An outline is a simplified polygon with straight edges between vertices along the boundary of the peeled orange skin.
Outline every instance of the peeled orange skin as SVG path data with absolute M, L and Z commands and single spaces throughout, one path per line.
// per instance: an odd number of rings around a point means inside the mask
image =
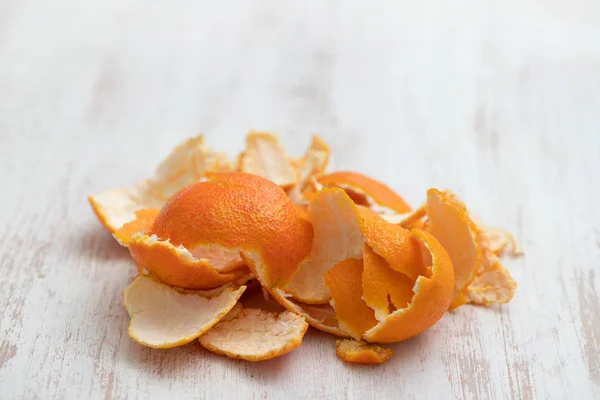
M 138 233 L 143 233 L 151 227 L 160 211 L 157 209 L 142 209 L 135 211 L 136 219 L 126 223 L 114 233 L 114 237 L 124 246 L 128 246 L 133 236 Z
M 204 290 L 213 289 L 238 279 L 248 274 L 248 269 L 241 269 L 228 273 L 220 273 L 206 260 L 194 258 L 186 249 L 173 246 L 170 242 L 157 240 L 156 236 L 141 235 L 133 238 L 129 244 L 129 251 L 138 266 L 148 271 L 161 281 L 175 287 L 189 289 L 199 289 Z
M 335 310 L 340 329 L 348 334 L 355 339 L 360 339 L 364 332 L 375 326 L 378 322 L 375 317 L 374 310 L 367 305 L 362 297 L 362 287 L 361 283 L 363 271 L 363 261 L 357 259 L 349 258 L 337 264 L 326 272 L 324 276 L 325 282 L 331 293 L 331 304 Z
M 362 364 L 379 364 L 385 362 L 391 358 L 393 354 L 393 350 L 384 348 L 378 345 L 366 343 L 362 341 L 350 340 L 336 340 L 336 355 L 346 362 Z
M 409 277 L 414 281 L 419 276 L 427 273 L 423 260 L 423 246 L 421 242 L 411 234 L 409 230 L 405 229 L 398 225 L 390 224 L 380 216 L 367 208 L 357 207 L 362 220 L 361 227 L 366 242 L 374 251 L 385 259 L 389 263 L 391 268 Z
M 344 191 L 338 188 L 325 188 L 316 194 L 309 205 L 306 214 L 308 221 L 312 223 L 314 235 L 310 257 L 301 263 L 298 269 L 284 289 L 298 300 L 304 303 L 313 304 L 325 304 L 329 302 L 330 296 L 329 290 L 323 279 L 325 272 L 336 264 L 350 258 L 361 259 L 364 237 L 361 231 L 361 219 L 356 207 L 352 201 Z
M 437 322 L 447 310 L 452 300 L 454 289 L 454 269 L 451 260 L 443 246 L 429 232 L 415 229 L 410 232 L 417 238 L 422 241 L 425 247 L 431 252 L 432 260 L 432 277 L 422 276 L 418 277 L 413 290 L 415 294 L 410 303 L 406 308 L 394 311 L 381 322 L 363 334 L 363 340 L 368 342 L 387 343 L 402 341 L 414 336 L 429 328 Z
M 453 309 L 467 303 L 466 290 L 476 275 L 482 264 L 482 250 L 477 237 L 477 227 L 471 219 L 465 206 L 453 194 L 430 188 L 427 192 L 427 231 L 434 235 L 451 257 L 455 273 L 455 294 L 450 308 Z
M 262 283 L 269 286 L 280 286 L 285 284 L 311 250 L 313 235 L 312 227 L 308 221 L 304 219 L 282 189 L 274 183 L 258 176 L 241 172 L 230 173 L 206 173 L 207 181 L 190 185 L 177 193 L 166 202 L 149 232 L 164 240 L 169 239 L 174 246 L 182 245 L 191 251 L 197 246 L 218 245 L 228 249 L 237 249 L 242 253 L 255 252 L 259 253 L 266 268 Z
M 407 306 L 411 301 L 414 295 L 412 290 L 415 282 L 405 275 L 392 269 L 387 261 L 382 257 L 374 252 L 368 244 L 365 243 L 363 253 L 363 269 L 362 278 L 363 300 L 375 311 L 375 318 L 379 321 L 383 321 L 390 313 L 390 303 L 396 309 L 401 309 Z
M 369 207 L 378 206 L 387 208 L 396 213 L 402 214 L 411 211 L 411 207 L 399 195 L 386 185 L 372 178 L 356 172 L 346 171 L 341 171 L 323 175 L 317 178 L 317 182 L 325 187 L 338 187 L 347 191 L 349 195 L 357 204 Z M 311 197 L 313 190 L 306 190 L 306 196 Z M 376 204 L 368 204 L 371 199 Z

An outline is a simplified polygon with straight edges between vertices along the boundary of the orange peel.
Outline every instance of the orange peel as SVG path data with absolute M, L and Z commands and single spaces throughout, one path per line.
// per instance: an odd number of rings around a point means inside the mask
M 181 189 L 192 183 L 199 181 L 206 171 L 229 171 L 231 167 L 224 153 L 212 151 L 204 145 L 202 135 L 186 140 L 177 146 L 166 159 L 162 161 L 156 170 L 153 177 L 127 188 L 109 190 L 102 193 L 88 196 L 88 200 L 99 221 L 104 225 L 106 229 L 113 233 L 127 222 L 135 219 L 135 211 L 147 208 L 160 208 L 168 198 Z
M 323 173 L 327 165 L 329 158 L 329 147 L 322 139 L 315 135 L 312 139 L 311 143 L 303 158 L 294 161 L 293 163 L 298 173 L 298 181 L 287 192 L 293 203 L 300 205 L 304 205 L 308 203 L 303 194 L 304 191 L 314 177 Z
M 477 238 L 477 227 L 470 217 L 465 205 L 453 194 L 447 191 L 440 191 L 436 189 L 430 189 L 427 193 L 427 231 L 433 234 L 446 250 L 451 258 L 455 273 L 455 292 L 451 308 L 455 308 L 467 302 L 466 292 L 468 287 L 477 274 L 482 262 L 482 252 L 480 244 Z
M 481 305 L 500 304 L 508 303 L 514 295 L 518 286 L 507 269 L 503 267 L 490 244 L 484 231 L 480 229 L 477 233 L 478 240 L 481 245 L 482 255 L 482 263 L 475 277 L 471 282 L 466 292 L 467 302 Z
M 366 207 L 379 214 L 386 215 L 402 214 L 410 212 L 411 208 L 402 197 L 386 185 L 372 178 L 356 172 L 346 171 L 341 171 L 323 175 L 315 180 L 324 187 L 337 187 L 344 190 L 356 204 Z M 305 196 L 309 198 L 313 196 L 317 188 L 309 186 L 305 192 Z
M 127 247 L 136 234 L 143 234 L 149 231 L 157 216 L 160 210 L 156 209 L 141 209 L 135 211 L 135 219 L 122 225 L 113 235 L 121 245 Z
M 437 238 L 447 251 L 451 258 L 455 269 L 455 294 L 450 308 L 455 308 L 467 303 L 473 303 L 487 305 L 494 303 L 506 303 L 513 297 L 517 286 L 507 270 L 503 267 L 495 254 L 489 240 L 489 233 L 478 225 L 470 215 L 465 205 L 451 191 L 441 191 L 431 188 L 428 192 L 427 205 L 427 230 Z
M 309 304 L 320 304 L 327 303 L 330 298 L 329 290 L 323 278 L 326 271 L 338 263 L 350 258 L 362 259 L 362 248 L 364 240 L 360 224 L 360 217 L 354 204 L 343 190 L 332 188 L 319 191 L 308 206 L 307 215 L 308 221 L 313 225 L 314 237 L 310 257 L 302 263 L 285 288 L 286 292 L 291 293 L 296 299 Z
M 411 301 L 405 308 L 399 309 L 389 314 L 383 321 L 364 333 L 362 339 L 369 342 L 388 343 L 401 341 L 417 335 L 432 326 L 441 318 L 448 308 L 452 299 L 454 287 L 454 271 L 451 260 L 446 251 L 433 235 L 425 231 L 415 229 L 410 232 L 418 239 L 421 240 L 426 249 L 431 253 L 432 264 L 431 269 L 431 276 L 418 276 L 413 289 L 414 295 Z
M 508 231 L 504 229 L 481 226 L 480 228 L 489 243 L 491 250 L 497 255 L 499 255 L 507 249 L 511 256 L 516 257 L 523 255 L 524 253 L 522 246 L 518 243 L 513 235 Z
M 269 180 L 282 187 L 289 188 L 297 182 L 297 172 L 281 144 L 278 136 L 267 132 L 250 132 L 246 137 L 246 148 L 242 154 L 238 157 L 238 170 L 244 172 L 255 174 Z
M 144 346 L 156 348 L 170 348 L 186 344 L 196 339 L 206 332 L 218 322 L 234 307 L 247 287 L 233 288 L 229 287 L 220 290 L 207 292 L 176 289 L 158 281 L 149 275 L 138 275 L 133 281 L 123 292 L 124 305 L 131 318 L 128 333 L 132 340 Z
M 183 246 L 176 247 L 169 241 L 162 241 L 155 235 L 140 235 L 132 238 L 129 244 L 129 250 L 139 269 L 148 271 L 163 282 L 173 286 L 181 288 L 202 290 L 213 289 L 238 279 L 248 274 L 247 270 L 241 269 L 226 273 L 222 273 L 215 269 L 207 259 L 198 259 Z
M 336 341 L 336 353 L 338 357 L 347 362 L 362 364 L 378 364 L 383 363 L 390 359 L 393 355 L 393 350 L 379 346 L 375 344 L 367 343 L 363 341 L 351 340 L 344 339 Z
M 365 244 L 363 254 L 363 264 L 362 284 L 363 298 L 367 305 L 374 310 L 375 318 L 379 321 L 383 321 L 390 313 L 391 306 L 394 310 L 405 308 L 411 301 L 414 294 L 412 290 L 414 285 L 414 281 L 404 274 L 400 272 L 393 270 L 385 259 L 373 251 L 369 245 Z
M 312 227 L 288 198 L 283 190 L 274 183 L 256 175 L 239 172 L 229 173 L 205 173 L 206 181 L 190 185 L 169 199 L 158 215 L 150 232 L 163 240 L 168 240 L 175 246 L 180 246 L 192 250 L 210 245 L 233 251 L 237 251 L 241 254 L 259 253 L 264 262 L 261 266 L 265 285 L 269 286 L 284 285 L 296 271 L 302 260 L 309 254 L 313 237 Z
M 303 318 L 295 313 L 287 311 L 277 312 L 271 312 L 253 308 L 245 308 L 239 303 L 211 329 L 199 338 L 199 342 L 210 351 L 236 359 L 241 359 L 249 361 L 261 361 L 271 359 L 287 353 L 300 346 L 308 325 Z

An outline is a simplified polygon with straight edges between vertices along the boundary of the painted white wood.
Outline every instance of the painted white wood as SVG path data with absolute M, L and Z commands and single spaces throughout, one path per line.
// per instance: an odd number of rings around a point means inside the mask
M 305 399 L 382 398 L 433 399 L 446 398 L 583 399 L 600 397 L 600 271 L 600 184 L 600 3 L 594 0 L 416 1 L 150 1 L 0 0 L 0 399 L 65 398 L 165 398 L 168 394 L 198 398 Z M 209 144 L 233 154 L 241 149 L 243 136 L 249 128 L 276 130 L 292 153 L 300 154 L 312 133 L 320 132 L 333 150 L 332 169 L 353 169 L 380 178 L 417 205 L 430 186 L 452 187 L 485 222 L 511 229 L 526 248 L 526 258 L 506 262 L 520 285 L 512 304 L 492 309 L 465 307 L 447 315 L 429 332 L 394 346 L 397 355 L 385 365 L 370 367 L 345 365 L 334 356 L 334 337 L 311 330 L 301 348 L 282 358 L 255 365 L 210 354 L 195 344 L 163 352 L 132 344 L 126 333 L 128 318 L 118 295 L 135 273 L 127 254 L 96 221 L 86 201 L 86 194 L 129 184 L 147 176 L 161 157 L 183 138 L 204 131 Z

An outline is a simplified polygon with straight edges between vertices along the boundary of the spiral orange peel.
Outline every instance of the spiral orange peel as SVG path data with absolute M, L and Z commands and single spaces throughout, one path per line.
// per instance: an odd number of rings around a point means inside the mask
M 205 171 L 227 171 L 232 169 L 225 154 L 213 151 L 204 145 L 202 135 L 186 140 L 177 146 L 159 165 L 153 177 L 127 188 L 109 190 L 99 194 L 89 196 L 88 200 L 97 217 L 107 230 L 113 233 L 125 223 L 135 219 L 135 211 L 147 208 L 160 208 L 168 198 L 181 189 L 200 180 Z
M 295 313 L 287 311 L 277 312 L 271 312 L 254 308 L 245 308 L 239 303 L 211 329 L 199 338 L 199 342 L 207 349 L 213 352 L 233 358 L 256 362 L 271 359 L 290 352 L 301 345 L 303 337 L 307 330 L 308 325 L 303 318 Z
M 166 349 L 186 344 L 196 339 L 206 332 L 218 322 L 234 307 L 247 287 L 243 286 L 236 288 L 227 287 L 221 290 L 215 290 L 207 292 L 177 289 L 160 282 L 149 275 L 138 275 L 133 281 L 123 292 L 124 305 L 131 318 L 128 333 L 132 340 L 147 347 L 160 348 Z
M 388 361 L 393 355 L 393 350 L 379 346 L 375 344 L 369 343 L 362 341 L 342 339 L 336 341 L 336 353 L 338 357 L 347 362 L 362 364 L 379 364 Z

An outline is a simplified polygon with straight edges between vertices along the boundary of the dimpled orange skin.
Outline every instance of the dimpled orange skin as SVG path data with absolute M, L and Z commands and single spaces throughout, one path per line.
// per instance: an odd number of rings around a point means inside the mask
M 347 186 L 359 189 L 374 200 L 378 205 L 387 207 L 398 213 L 405 213 L 411 211 L 411 207 L 399 195 L 386 185 L 372 178 L 356 172 L 346 171 L 339 171 L 317 177 L 317 182 L 327 187 L 341 185 L 342 187 Z
M 419 277 L 415 286 L 415 294 L 410 304 L 405 308 L 392 313 L 383 321 L 365 333 L 362 339 L 369 342 L 384 343 L 398 342 L 414 336 L 433 326 L 443 315 L 447 311 L 452 299 L 454 291 L 454 270 L 451 260 L 446 251 L 433 235 L 425 231 L 415 229 L 410 232 L 422 242 L 431 253 L 433 262 L 432 269 L 433 273 L 430 278 L 423 276 Z
M 391 224 L 384 220 L 379 215 L 368 209 L 361 206 L 357 207 L 362 220 L 361 226 L 365 240 L 377 254 L 381 256 L 389 263 L 391 268 L 406 275 L 414 281 L 420 275 L 427 275 L 427 271 L 423 262 L 423 244 L 408 230 L 403 228 L 398 225 Z
M 310 253 L 313 237 L 312 226 L 300 213 L 279 186 L 259 176 L 241 172 L 229 173 L 206 173 L 207 181 L 190 185 L 174 195 L 165 204 L 158 215 L 150 231 L 162 240 L 170 239 L 171 243 L 176 246 L 182 245 L 190 251 L 199 245 L 215 244 L 244 251 L 259 252 L 268 270 L 267 284 L 271 286 L 281 286 L 288 282 L 291 276 L 297 269 L 301 261 Z

